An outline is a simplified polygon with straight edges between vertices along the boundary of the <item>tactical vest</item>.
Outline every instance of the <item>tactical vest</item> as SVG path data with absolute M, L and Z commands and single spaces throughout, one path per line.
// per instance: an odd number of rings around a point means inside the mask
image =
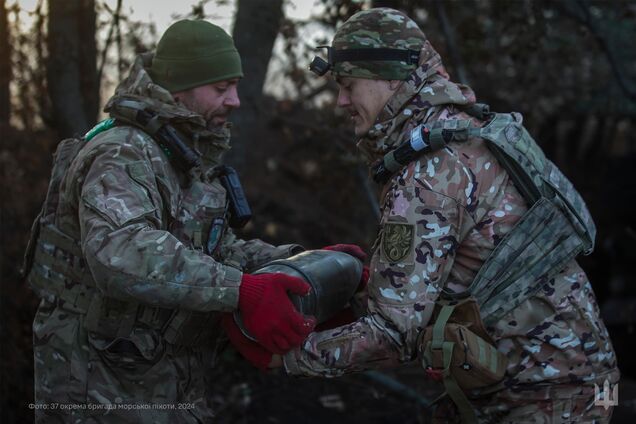
M 497 351 L 486 331 L 471 332 L 472 329 L 493 325 L 509 312 L 531 297 L 580 253 L 590 254 L 593 250 L 596 228 L 585 203 L 571 183 L 545 155 L 522 124 L 522 116 L 517 113 L 488 113 L 486 105 L 483 113 L 468 112 L 487 122 L 482 128 L 477 127 L 469 120 L 443 120 L 426 126 L 429 132 L 429 141 L 434 150 L 442 148 L 449 142 L 463 142 L 472 137 L 481 137 L 508 174 L 530 207 L 513 228 L 497 245 L 465 292 L 452 294 L 444 290 L 434 314 L 434 323 L 420 335 L 419 351 L 423 365 L 430 370 L 437 370 L 449 396 L 457 406 L 464 422 L 476 422 L 476 416 L 463 391 L 496 387 L 505 374 L 505 357 Z M 395 169 L 395 157 L 385 157 L 384 163 Z M 465 313 L 468 304 L 471 312 Z
M 56 227 L 56 215 L 58 207 L 60 186 L 72 162 L 82 147 L 96 135 L 113 127 L 115 122 L 110 119 L 100 123 L 83 137 L 62 140 L 57 147 L 48 191 L 42 209 L 34 221 L 25 257 L 23 271 L 35 293 L 40 297 L 69 311 L 86 315 L 84 322 L 87 330 L 106 338 L 127 337 L 136 326 L 141 326 L 159 331 L 167 343 L 188 346 L 215 342 L 220 331 L 219 314 L 214 312 L 205 313 L 179 309 L 170 309 L 150 306 L 131 301 L 124 301 L 104 296 L 97 288 L 83 256 L 80 241 Z M 171 223 L 168 230 L 190 248 L 203 250 L 207 243 L 207 235 L 214 232 L 214 237 L 221 238 L 227 225 L 225 218 L 227 204 L 223 187 L 216 181 L 209 184 L 193 181 L 184 192 L 179 207 L 185 213 L 170 212 L 184 218 Z M 224 221 L 223 228 L 211 231 L 212 222 Z M 214 205 L 207 205 L 202 199 L 217 199 Z
M 584 201 L 572 184 L 552 162 L 546 158 L 542 150 L 522 125 L 522 116 L 517 113 L 495 113 L 484 127 L 475 128 L 470 120 L 449 120 L 435 122 L 431 127 L 431 138 L 436 137 L 451 141 L 464 141 L 471 137 L 479 137 L 483 139 L 529 205 L 529 209 L 491 253 L 468 288 L 468 292 L 477 299 L 486 326 L 493 325 L 507 313 L 537 292 L 542 285 L 564 268 L 567 263 L 581 253 L 590 254 L 593 250 L 596 231 L 594 222 Z

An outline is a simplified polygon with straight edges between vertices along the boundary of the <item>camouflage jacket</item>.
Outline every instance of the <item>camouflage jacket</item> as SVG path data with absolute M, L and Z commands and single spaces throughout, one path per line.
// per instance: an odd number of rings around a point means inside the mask
M 204 119 L 175 102 L 170 94 L 150 80 L 140 58 L 129 76 L 119 87 L 106 106 L 106 111 L 111 111 L 118 102 L 131 99 L 140 102 L 190 137 L 194 147 L 203 154 L 203 166 L 187 176 L 175 169 L 159 146 L 148 134 L 133 126 L 122 125 L 101 133 L 88 142 L 73 162 L 60 190 L 59 229 L 70 234 L 80 236 L 85 257 L 98 288 L 106 295 L 168 308 L 184 308 L 196 311 L 228 311 L 236 309 L 241 272 L 273 259 L 289 256 L 292 246 L 275 247 L 259 240 L 242 241 L 226 226 L 216 258 L 212 258 L 201 251 L 207 240 L 212 218 L 224 215 L 226 207 L 226 192 L 214 175 L 214 166 L 220 163 L 222 153 L 229 148 L 229 128 L 225 127 L 215 131 L 206 130 Z
M 311 334 L 302 347 L 287 354 L 283 359 L 287 373 L 298 375 L 333 376 L 366 369 L 392 366 L 417 359 L 417 335 L 428 325 L 442 288 L 463 292 L 495 247 L 528 209 L 526 203 L 482 139 L 473 138 L 463 143 L 453 142 L 444 148 L 422 156 L 398 172 L 384 187 L 381 203 L 381 229 L 373 249 L 366 313 L 355 322 L 335 329 Z M 615 355 L 606 329 L 601 319 L 593 291 L 585 274 L 575 261 L 571 261 L 559 274 L 544 285 L 541 290 L 488 329 L 500 351 L 507 355 L 509 363 L 504 384 L 508 386 L 542 383 L 574 383 L 618 378 Z M 439 56 L 427 41 L 421 51 L 420 65 L 403 84 L 385 106 L 374 126 L 359 142 L 358 146 L 372 163 L 410 137 L 410 131 L 419 124 L 451 119 L 472 119 L 476 126 L 484 125 L 461 110 L 476 101 L 469 87 L 450 82 Z
M 219 312 L 236 310 L 242 273 L 271 260 L 287 257 L 300 248 L 296 245 L 273 246 L 259 240 L 240 240 L 225 223 L 219 245 L 213 258 L 204 252 L 212 219 L 224 217 L 227 205 L 226 192 L 215 176 L 215 167 L 229 144 L 229 128 L 209 131 L 202 118 L 175 102 L 169 92 L 153 83 L 144 69 L 151 57 L 143 56 L 136 61 L 129 76 L 118 88 L 106 107 L 117 120 L 117 103 L 128 100 L 139 102 L 186 135 L 191 145 L 202 153 L 203 165 L 187 175 L 175 169 L 162 149 L 147 133 L 133 126 L 122 124 L 97 134 L 83 146 L 60 181 L 60 187 L 50 187 L 47 203 L 54 212 L 44 216 L 40 222 L 56 229 L 68 243 L 53 243 L 42 223 L 34 262 L 29 276 L 43 291 L 43 299 L 34 320 L 35 390 L 37 403 L 99 404 L 92 410 L 54 411 L 37 409 L 36 422 L 51 422 L 49 415 L 67 415 L 64 420 L 73 422 L 89 415 L 105 415 L 99 422 L 209 422 L 212 418 L 210 385 L 204 382 L 215 362 L 217 343 L 221 332 Z M 108 410 L 109 404 L 122 403 L 187 403 L 188 408 L 170 411 L 126 410 Z

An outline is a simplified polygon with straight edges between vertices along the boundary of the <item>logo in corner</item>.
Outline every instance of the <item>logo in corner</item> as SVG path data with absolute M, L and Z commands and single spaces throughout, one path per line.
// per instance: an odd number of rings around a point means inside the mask
M 618 384 L 614 385 L 613 389 L 611 393 L 612 396 L 610 398 L 610 382 L 606 379 L 603 385 L 603 390 L 601 393 L 598 385 L 594 384 L 595 395 L 594 398 L 594 405 L 603 407 L 607 410 L 611 406 L 618 406 Z
M 389 262 L 398 262 L 407 257 L 411 250 L 414 234 L 414 229 L 411 224 L 393 223 L 385 223 L 383 231 L 383 237 L 382 248 L 384 255 Z

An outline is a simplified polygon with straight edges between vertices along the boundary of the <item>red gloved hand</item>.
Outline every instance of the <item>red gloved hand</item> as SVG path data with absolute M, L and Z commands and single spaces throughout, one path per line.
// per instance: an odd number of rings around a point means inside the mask
M 272 359 L 272 353 L 267 350 L 256 342 L 248 339 L 241 331 L 235 322 L 232 313 L 227 313 L 223 315 L 222 322 L 222 326 L 226 332 L 229 338 L 231 343 L 238 351 L 242 356 L 256 367 L 262 370 L 266 370 Z
M 316 322 L 313 317 L 306 318 L 297 311 L 287 295 L 287 291 L 299 295 L 306 295 L 311 289 L 310 285 L 299 278 L 280 273 L 269 273 L 256 275 L 244 274 L 239 291 L 239 308 L 242 320 L 246 330 L 257 339 L 260 344 L 272 353 L 283 354 L 294 347 L 299 346 L 314 329 Z
M 357 286 L 356 292 L 360 292 L 366 289 L 370 275 L 370 271 L 368 266 L 363 266 L 363 271 L 362 269 L 361 278 L 358 287 Z
M 365 252 L 358 246 L 353 244 L 337 244 L 335 245 L 327 246 L 322 248 L 321 250 L 327 250 L 343 252 L 355 257 L 363 262 L 366 260 L 367 256 Z

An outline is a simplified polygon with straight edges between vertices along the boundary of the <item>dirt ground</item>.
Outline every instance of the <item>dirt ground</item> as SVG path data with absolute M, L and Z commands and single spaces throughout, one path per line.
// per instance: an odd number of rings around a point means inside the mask
M 391 423 L 422 424 L 431 422 L 432 408 L 424 406 L 424 402 L 433 400 L 444 391 L 442 386 L 424 378 L 422 370 L 414 365 L 380 373 L 365 373 L 333 379 L 291 378 L 280 375 L 268 375 L 253 370 L 229 354 L 223 359 L 233 365 L 218 375 L 219 388 L 217 417 L 218 423 L 271 423 L 290 424 L 300 422 L 310 424 L 336 423 L 357 424 L 386 424 Z M 612 424 L 634 424 L 636 417 L 636 380 L 622 379 L 619 386 L 619 405 L 614 409 Z M 387 381 L 379 381 L 383 376 L 403 386 L 397 388 L 387 385 Z

